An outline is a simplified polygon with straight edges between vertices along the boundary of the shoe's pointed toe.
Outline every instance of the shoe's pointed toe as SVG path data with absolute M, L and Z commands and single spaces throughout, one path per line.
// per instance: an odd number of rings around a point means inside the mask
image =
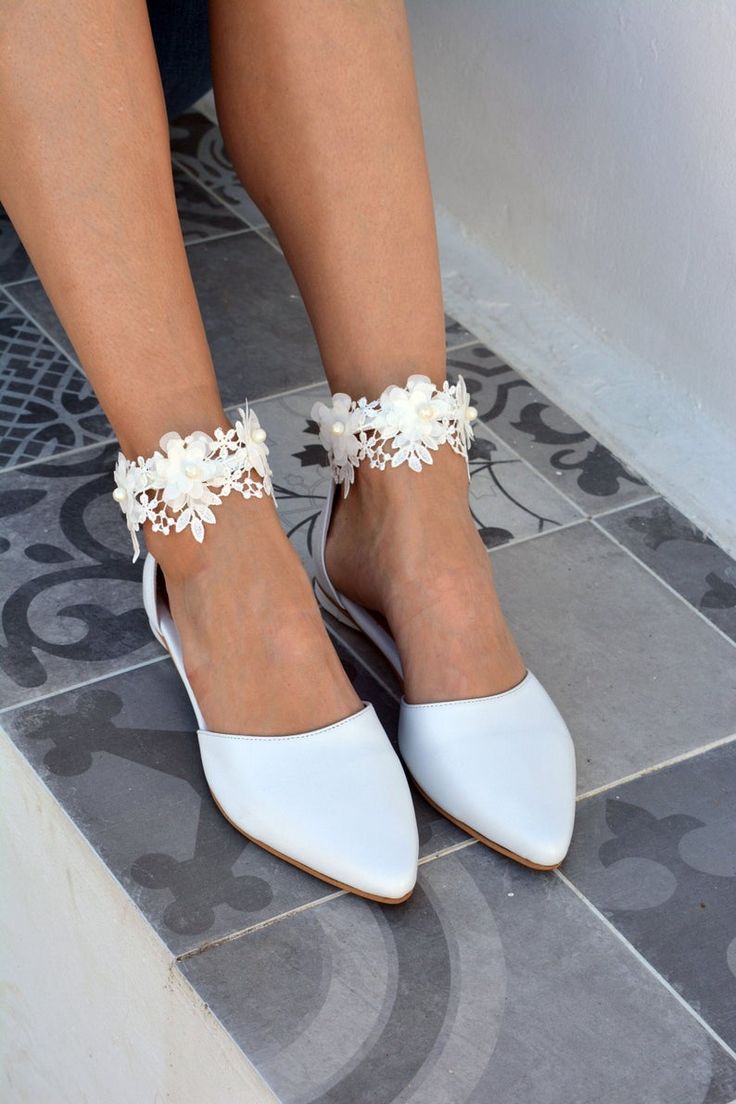
M 412 801 L 404 771 L 371 704 L 357 714 L 327 727 L 299 735 L 279 737 L 237 736 L 200 731 L 199 740 L 203 766 L 212 795 L 228 820 L 246 836 L 288 861 L 334 884 L 374 899 L 394 904 L 409 897 L 417 876 L 418 836 Z
M 408 768 L 421 790 L 438 809 L 484 842 L 532 867 L 554 868 L 563 860 L 570 844 L 575 812 L 575 756 L 572 740 L 564 720 L 538 680 L 530 671 L 516 688 L 490 697 L 422 705 L 401 704 L 400 749 Z

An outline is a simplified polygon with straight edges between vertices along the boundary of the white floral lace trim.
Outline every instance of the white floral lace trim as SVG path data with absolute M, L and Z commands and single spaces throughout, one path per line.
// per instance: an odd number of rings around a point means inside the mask
M 120 452 L 114 474 L 116 486 L 113 494 L 126 518 L 134 549 L 133 562 L 139 558 L 140 548 L 137 533 L 143 523 L 149 521 L 154 532 L 169 533 L 172 528 L 179 533 L 188 527 L 197 542 L 203 542 L 205 524 L 215 523 L 216 518 L 210 507 L 218 505 L 232 492 L 239 492 L 245 499 L 272 494 L 271 472 L 267 459 L 266 435 L 255 413 L 247 407 L 239 410 L 239 418 L 228 432 L 218 427 L 212 436 L 198 430 L 183 438 L 176 432 L 166 433 L 160 440 L 160 448 L 151 457 L 128 460 Z
M 405 386 L 389 386 L 378 399 L 371 402 L 364 398 L 353 400 L 347 394 L 337 393 L 332 396 L 331 407 L 321 401 L 314 404 L 310 415 L 318 424 L 321 442 L 327 451 L 334 481 L 343 486 L 346 497 L 354 480 L 355 468 L 366 458 L 371 466 L 383 470 L 387 464 L 394 468 L 406 462 L 412 470 L 420 472 L 423 464 L 432 464 L 432 453 L 445 443 L 468 461 L 468 451 L 474 435 L 471 424 L 478 413 L 470 403 L 464 379 L 460 375 L 454 384 L 444 383 L 440 389 L 425 375 L 410 375 Z

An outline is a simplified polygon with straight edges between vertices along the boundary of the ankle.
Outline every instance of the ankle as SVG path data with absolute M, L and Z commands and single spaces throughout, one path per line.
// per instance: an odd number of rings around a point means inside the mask
M 285 540 L 272 499 L 268 496 L 243 501 L 239 495 L 234 494 L 223 499 L 220 505 L 212 507 L 216 522 L 205 525 L 204 540 L 199 544 L 188 530 L 176 534 L 173 529 L 167 534 L 153 532 L 149 523 L 144 526 L 146 547 L 160 565 L 168 584 L 179 585 L 218 573 L 230 575 L 235 557 L 248 560 L 247 551 L 249 547 L 258 547 L 260 552 L 278 547 L 279 539 Z

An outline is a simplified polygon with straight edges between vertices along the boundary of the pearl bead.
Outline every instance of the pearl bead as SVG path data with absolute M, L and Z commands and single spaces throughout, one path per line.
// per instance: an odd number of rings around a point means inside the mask
M 419 409 L 419 416 L 422 420 L 429 421 L 433 416 L 433 410 L 431 406 L 427 405 Z
M 478 412 L 476 408 L 472 406 L 467 407 L 467 412 L 466 416 L 468 421 L 471 422 L 475 420 L 478 416 Z
M 331 431 L 335 436 L 340 436 L 344 434 L 346 428 L 344 423 L 340 421 L 336 421 L 332 424 Z
M 257 443 L 262 443 L 266 440 L 267 434 L 265 430 L 260 426 L 253 430 L 252 437 L 253 441 Z
M 120 487 L 116 487 L 112 493 L 113 499 L 119 503 L 123 502 L 126 498 L 127 494 L 124 488 Z
M 199 478 L 201 474 L 199 467 L 192 464 L 190 464 L 185 466 L 185 473 L 186 477 L 193 480 Z

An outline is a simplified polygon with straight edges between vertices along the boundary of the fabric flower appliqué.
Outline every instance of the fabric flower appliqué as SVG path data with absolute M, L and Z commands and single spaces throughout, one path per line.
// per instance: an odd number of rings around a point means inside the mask
M 311 418 L 318 424 L 321 443 L 329 454 L 331 466 L 335 480 L 344 486 L 344 492 L 346 496 L 354 479 L 354 472 L 360 460 L 361 445 L 359 437 L 364 419 L 364 414 L 351 399 L 349 395 L 337 392 L 332 398 L 331 407 L 320 401 L 315 403 L 311 412 Z
M 354 401 L 344 393 L 334 394 L 331 407 L 319 401 L 312 409 L 312 418 L 318 422 L 321 441 L 328 453 L 333 477 L 347 495 L 358 464 L 365 459 L 373 467 L 381 470 L 407 463 L 412 470 L 419 472 L 424 464 L 432 464 L 432 453 L 446 442 L 467 461 L 468 449 L 473 438 L 472 423 L 478 412 L 470 405 L 466 384 L 461 376 L 454 385 L 445 381 L 440 389 L 425 375 L 409 375 L 405 387 L 393 385 L 385 389 L 379 399 L 370 402 L 365 398 Z
M 206 525 L 217 522 L 212 507 L 221 504 L 222 498 L 237 490 L 246 499 L 272 493 L 271 474 L 267 459 L 266 435 L 254 413 L 247 408 L 239 411 L 240 418 L 230 430 L 216 429 L 214 438 L 198 430 L 183 438 L 176 432 L 165 433 L 152 457 L 129 461 L 121 453 L 116 464 L 114 497 L 125 514 L 134 549 L 133 563 L 141 553 L 137 533 L 143 522 L 150 521 L 153 531 L 168 534 L 172 528 L 178 533 L 188 528 L 195 540 L 202 543 Z

